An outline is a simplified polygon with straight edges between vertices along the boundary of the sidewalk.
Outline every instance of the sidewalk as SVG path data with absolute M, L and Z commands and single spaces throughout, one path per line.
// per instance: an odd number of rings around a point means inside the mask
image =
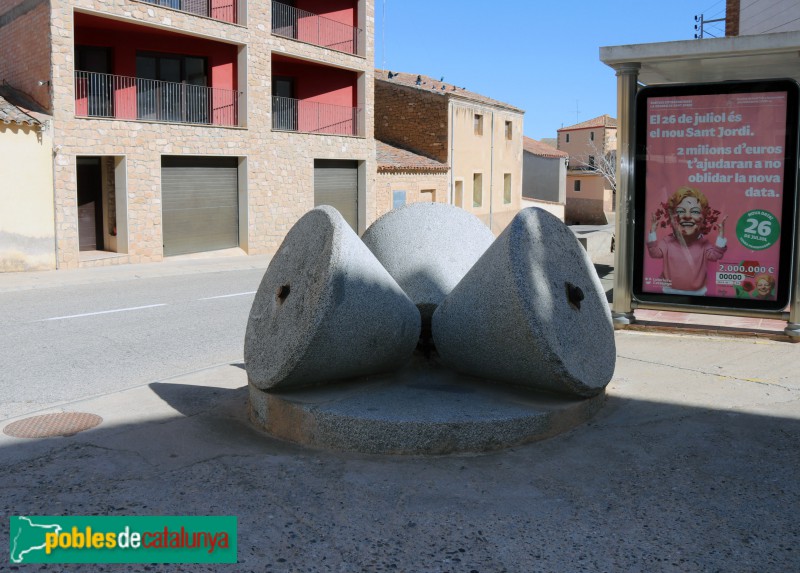
M 550 439 L 488 454 L 433 457 L 356 455 L 307 449 L 270 438 L 252 428 L 246 413 L 246 375 L 240 364 L 226 365 L 67 405 L 53 411 L 102 416 L 101 425 L 65 438 L 27 439 L 0 434 L 0 507 L 5 515 L 235 515 L 238 519 L 238 566 L 158 565 L 158 571 L 377 572 L 534 572 L 623 571 L 627 572 L 800 571 L 795 500 L 800 498 L 800 377 L 797 372 L 799 346 L 774 341 L 621 331 L 616 334 L 619 360 L 602 409 L 587 423 Z M 141 566 L 92 565 L 91 571 L 139 571 Z M 59 566 L 58 571 L 85 571 L 87 566 Z M 9 547 L 8 529 L 1 529 L 0 544 Z
M 271 255 L 262 255 L 248 256 L 238 248 L 224 251 L 168 257 L 161 262 L 117 265 L 113 266 L 44 271 L 0 273 L 0 292 L 47 288 L 65 285 L 91 284 L 97 282 L 109 282 L 131 280 L 142 278 L 162 277 L 258 268 L 265 270 L 271 259 Z

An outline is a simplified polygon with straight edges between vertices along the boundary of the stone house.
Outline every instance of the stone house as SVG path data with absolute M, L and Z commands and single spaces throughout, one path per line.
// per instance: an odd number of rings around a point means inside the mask
M 49 146 L 56 261 L 58 268 L 161 261 L 165 256 L 233 248 L 252 254 L 273 253 L 296 220 L 316 204 L 335 204 L 355 230 L 362 231 L 377 216 L 374 189 L 376 169 L 373 130 L 373 76 L 374 0 L 298 0 L 294 1 L 214 0 L 187 3 L 168 0 L 5 0 L 0 11 L 0 77 L 29 95 L 52 116 Z
M 498 235 L 521 208 L 523 110 L 427 76 L 375 70 L 375 136 L 378 140 L 436 161 L 450 167 L 444 202 L 456 205 L 476 215 Z
M 0 272 L 7 271 L 42 270 L 55 268 L 54 216 L 52 154 L 53 147 L 50 117 L 45 114 L 39 105 L 8 85 L 1 85 L 0 90 L 0 207 Z
M 542 142 L 523 136 L 523 177 L 522 198 L 524 202 L 548 210 L 564 221 L 566 197 L 566 176 L 569 159 L 568 154 Z
M 560 151 L 566 152 L 569 156 L 569 165 L 567 173 L 565 221 L 569 224 L 605 224 L 613 221 L 614 201 L 614 187 L 606 175 L 610 175 L 603 166 L 615 164 L 617 133 L 617 120 L 606 114 L 601 116 L 558 130 L 557 146 Z
M 377 174 L 375 189 L 378 217 L 393 209 L 406 204 L 421 202 L 433 202 L 446 203 L 448 198 L 449 168 L 446 164 L 395 146 L 376 140 Z

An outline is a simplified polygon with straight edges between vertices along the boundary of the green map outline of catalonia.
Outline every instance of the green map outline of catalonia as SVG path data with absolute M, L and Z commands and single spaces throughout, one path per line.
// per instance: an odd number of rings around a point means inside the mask
M 26 528 L 20 521 L 26 520 L 31 528 L 53 529 L 57 534 L 62 531 L 62 527 L 57 524 L 38 524 L 33 522 L 30 518 L 23 516 L 17 516 L 17 531 L 12 543 L 10 550 L 10 558 L 13 563 L 23 563 L 25 554 L 38 550 L 45 550 L 46 544 L 43 538 L 41 545 L 31 546 L 24 550 L 17 553 L 18 549 L 18 544 L 21 536 Z

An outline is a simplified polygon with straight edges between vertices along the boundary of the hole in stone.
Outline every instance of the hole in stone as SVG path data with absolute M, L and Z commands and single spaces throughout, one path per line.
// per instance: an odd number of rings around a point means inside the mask
M 584 301 L 585 296 L 581 288 L 569 282 L 565 283 L 567 297 L 569 304 L 580 311 L 581 301 Z
M 290 285 L 286 284 L 279 287 L 276 294 L 277 299 L 281 304 L 285 301 L 288 296 L 290 292 Z

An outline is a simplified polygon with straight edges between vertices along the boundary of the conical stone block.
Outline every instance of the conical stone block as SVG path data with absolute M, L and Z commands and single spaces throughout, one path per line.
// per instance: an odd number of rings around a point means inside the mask
M 613 325 L 604 291 L 588 256 L 570 230 L 557 218 L 538 208 L 529 208 L 519 212 L 510 224 L 437 309 L 432 320 L 433 341 L 442 361 L 451 368 L 473 376 L 580 396 L 592 396 L 602 391 L 613 375 L 616 356 Z
M 416 305 L 419 309 L 424 323 L 428 323 L 436 308 L 459 282 L 495 239 L 494 235 L 478 218 L 464 210 L 450 205 L 435 203 L 414 203 L 392 210 L 374 222 L 361 237 L 363 241 Z
M 244 356 L 249 382 L 260 390 L 294 388 L 392 370 L 409 360 L 419 338 L 420 316 L 414 304 L 364 245 L 335 208 L 323 205 L 307 213 L 291 229 L 270 263 L 257 292 L 251 309 L 245 337 Z

